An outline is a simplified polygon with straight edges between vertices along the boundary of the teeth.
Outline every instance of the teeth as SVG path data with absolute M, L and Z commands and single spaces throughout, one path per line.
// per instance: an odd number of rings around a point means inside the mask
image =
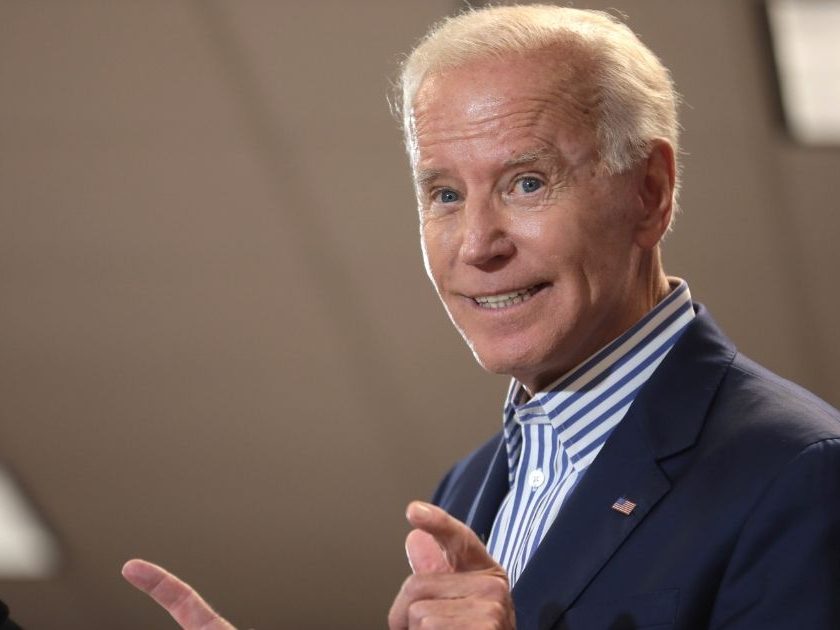
M 509 293 L 475 297 L 474 300 L 480 306 L 484 308 L 496 309 L 508 307 L 528 300 L 534 294 L 536 287 L 528 288 Z

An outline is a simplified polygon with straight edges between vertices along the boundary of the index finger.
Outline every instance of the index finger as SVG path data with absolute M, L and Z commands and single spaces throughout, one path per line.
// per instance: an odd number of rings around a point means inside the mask
M 455 571 L 475 571 L 487 569 L 494 569 L 499 567 L 477 535 L 467 526 L 438 507 L 424 502 L 414 501 L 407 507 L 406 516 L 411 525 L 432 535 L 445 553 L 448 561 Z
M 148 595 L 167 611 L 184 630 L 235 630 L 235 628 L 216 613 L 194 589 L 161 567 L 138 558 L 127 562 L 122 569 L 122 574 L 128 582 Z

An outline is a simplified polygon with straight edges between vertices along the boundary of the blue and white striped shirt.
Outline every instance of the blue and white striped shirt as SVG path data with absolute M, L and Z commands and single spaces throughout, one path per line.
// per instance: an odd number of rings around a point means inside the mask
M 512 380 L 504 411 L 504 437 L 508 460 L 510 489 L 497 514 L 488 543 L 489 552 L 507 571 L 512 588 L 566 500 L 589 466 L 595 459 L 612 431 L 623 418 L 639 390 L 658 366 L 694 316 L 687 283 L 674 279 L 678 284 L 664 299 L 630 329 L 542 391 L 530 398 L 522 383 Z

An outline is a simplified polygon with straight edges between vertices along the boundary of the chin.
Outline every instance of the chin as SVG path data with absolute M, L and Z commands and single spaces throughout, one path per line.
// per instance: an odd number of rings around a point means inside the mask
M 482 343 L 467 342 L 478 364 L 487 371 L 496 374 L 511 376 L 520 380 L 527 374 L 532 374 L 539 370 L 537 366 L 542 362 L 532 348 L 517 348 L 514 344 L 512 348 L 510 342 Z

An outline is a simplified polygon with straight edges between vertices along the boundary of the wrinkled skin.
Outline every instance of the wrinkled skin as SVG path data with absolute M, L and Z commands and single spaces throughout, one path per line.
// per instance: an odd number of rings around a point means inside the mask
M 414 528 L 406 539 L 406 550 L 413 573 L 403 584 L 391 608 L 388 619 L 389 630 L 428 629 L 512 630 L 515 626 L 515 617 L 506 574 L 488 553 L 484 545 L 468 527 L 437 507 L 421 502 L 413 502 L 407 509 L 407 519 Z
M 485 369 L 517 377 L 533 394 L 633 325 L 668 292 L 668 285 L 660 268 L 657 245 L 670 220 L 674 172 L 673 151 L 666 141 L 654 142 L 649 158 L 620 174 L 609 174 L 599 159 L 594 112 L 598 97 L 586 87 L 587 66 L 546 51 L 505 60 L 477 62 L 426 78 L 418 92 L 413 112 L 414 148 L 413 160 L 426 268 L 449 315 Z M 532 293 L 528 299 L 501 309 L 485 308 L 474 299 L 528 290 Z

